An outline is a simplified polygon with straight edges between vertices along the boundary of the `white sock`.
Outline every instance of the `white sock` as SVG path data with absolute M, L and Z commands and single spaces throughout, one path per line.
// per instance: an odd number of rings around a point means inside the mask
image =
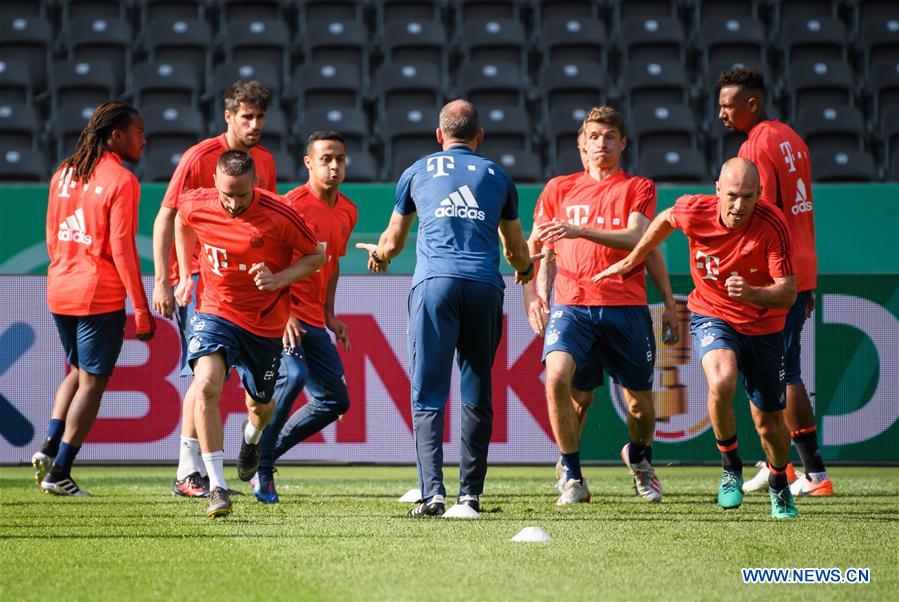
M 217 487 L 227 489 L 227 485 L 224 476 L 223 464 L 224 458 L 224 451 L 221 450 L 202 454 L 202 458 L 209 475 L 210 481 L 210 490 Z
M 821 472 L 813 473 L 812 472 L 808 473 L 808 477 L 811 482 L 816 483 L 823 481 L 828 479 L 828 475 L 826 471 Z
M 201 456 L 201 451 L 198 439 L 194 438 L 189 438 L 182 435 L 180 438 L 179 455 L 179 461 L 176 478 L 182 480 L 192 473 L 199 472 L 201 476 L 205 476 L 206 472 Z
M 244 439 L 247 444 L 258 444 L 260 437 L 261 439 L 262 431 L 253 426 L 252 422 L 247 421 L 246 425 L 244 429 Z

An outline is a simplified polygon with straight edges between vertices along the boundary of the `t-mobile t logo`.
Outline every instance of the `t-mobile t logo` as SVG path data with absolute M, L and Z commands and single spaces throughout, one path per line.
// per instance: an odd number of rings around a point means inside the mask
M 588 205 L 570 205 L 565 208 L 568 219 L 568 223 L 579 226 L 587 223 L 589 207 Z
M 717 257 L 709 255 L 701 251 L 697 251 L 695 256 L 696 262 L 696 267 L 699 269 L 704 269 L 707 273 L 701 278 L 706 279 L 716 280 L 719 273 L 720 259 Z
M 228 268 L 227 255 L 227 251 L 222 248 L 218 248 L 204 243 L 204 248 L 207 254 L 207 258 L 212 265 L 212 272 L 219 276 L 223 276 L 219 268 Z
M 448 176 L 449 174 L 447 170 L 454 170 L 454 158 L 451 156 L 438 155 L 438 156 L 427 158 L 427 173 L 437 172 L 431 177 Z
M 789 172 L 791 173 L 796 171 L 795 164 L 796 158 L 793 154 L 791 146 L 789 142 L 785 141 L 780 144 L 779 146 L 784 156 L 785 163 L 789 166 Z

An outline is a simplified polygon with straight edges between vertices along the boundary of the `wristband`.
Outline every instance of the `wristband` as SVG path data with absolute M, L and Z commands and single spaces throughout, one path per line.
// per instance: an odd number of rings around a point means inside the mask
M 372 250 L 370 254 L 370 258 L 377 263 L 383 263 L 389 266 L 390 260 L 383 260 L 377 257 L 376 250 Z
M 532 262 L 531 261 L 528 267 L 525 271 L 518 271 L 517 274 L 521 277 L 529 277 L 533 274 L 534 268 L 534 263 Z

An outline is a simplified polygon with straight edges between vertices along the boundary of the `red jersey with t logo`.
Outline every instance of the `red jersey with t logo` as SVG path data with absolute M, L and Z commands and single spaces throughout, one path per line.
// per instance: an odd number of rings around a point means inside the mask
M 725 282 L 731 275 L 739 275 L 751 286 L 759 287 L 774 284 L 774 279 L 794 274 L 790 254 L 790 241 L 786 223 L 780 211 L 770 203 L 758 201 L 748 223 L 739 229 L 731 230 L 720 223 L 717 195 L 685 195 L 678 199 L 672 209 L 669 220 L 672 226 L 683 231 L 688 238 L 691 261 L 691 274 L 695 287 L 688 297 L 688 308 L 695 313 L 724 320 L 740 333 L 751 335 L 771 334 L 784 328 L 788 308 L 765 308 L 728 297 Z
M 739 156 L 753 162 L 759 170 L 762 188 L 761 199 L 780 207 L 789 228 L 792 245 L 792 259 L 796 272 L 798 291 L 807 291 L 817 287 L 817 258 L 815 248 L 814 212 L 811 187 L 811 168 L 809 151 L 803 140 L 792 128 L 777 120 L 765 120 L 753 126 L 739 152 Z
M 232 218 L 221 205 L 217 189 L 204 188 L 188 192 L 180 197 L 178 212 L 181 220 L 197 234 L 200 253 L 201 288 L 196 311 L 221 317 L 257 335 L 270 338 L 281 337 L 290 312 L 289 287 L 274 291 L 262 291 L 257 288 L 249 271 L 254 264 L 263 263 L 274 273 L 289 267 L 297 256 L 313 253 L 317 247 L 317 240 L 299 215 L 277 196 L 261 189 L 255 189 L 253 202 L 244 213 Z
M 620 169 L 599 182 L 586 172 L 551 179 L 538 199 L 535 220 L 538 224 L 557 219 L 575 225 L 604 230 L 626 229 L 630 215 L 635 212 L 641 213 L 651 220 L 654 216 L 656 204 L 656 188 L 651 180 L 630 175 Z M 629 273 L 594 283 L 591 277 L 627 256 L 628 251 L 614 249 L 582 238 L 570 239 L 565 238 L 550 245 L 555 250 L 557 270 L 554 303 L 566 305 L 597 306 L 616 306 L 647 305 L 643 262 Z
M 340 192 L 333 208 L 313 193 L 308 184 L 291 190 L 284 197 L 284 201 L 298 212 L 313 232 L 317 240 L 324 244 L 326 253 L 326 261 L 320 270 L 308 277 L 294 283 L 291 288 L 291 314 L 309 325 L 325 327 L 325 315 L 324 308 L 328 284 L 334 273 L 339 270 L 339 258 L 346 255 L 350 235 L 356 224 L 358 213 L 356 205 Z
M 204 140 L 189 148 L 182 156 L 173 174 L 161 204 L 169 209 L 178 209 L 178 200 L 181 194 L 187 191 L 200 188 L 214 188 L 214 174 L 219 156 L 224 152 L 230 150 L 227 144 L 226 134 L 223 134 Z M 276 166 L 271 153 L 260 144 L 250 150 L 256 173 L 256 186 L 276 194 Z M 172 286 L 176 286 L 179 279 L 179 273 L 176 254 L 173 246 L 170 255 L 170 280 Z M 197 274 L 200 270 L 197 260 L 198 249 L 194 254 L 194 258 L 191 269 L 192 274 Z
M 46 237 L 50 263 L 48 268 L 47 297 L 50 311 L 58 314 L 78 316 L 95 315 L 124 309 L 126 293 L 131 299 L 136 311 L 137 332 L 141 334 L 151 331 L 149 310 L 141 278 L 139 258 L 135 243 L 140 189 L 136 177 L 122 165 L 118 154 L 104 151 L 88 181 L 74 181 L 71 168 L 62 167 L 53 175 L 50 183 L 46 225 Z

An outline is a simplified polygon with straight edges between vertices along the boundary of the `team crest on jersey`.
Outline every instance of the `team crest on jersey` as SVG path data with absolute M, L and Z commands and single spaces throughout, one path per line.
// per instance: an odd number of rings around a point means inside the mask
M 254 236 L 250 242 L 252 248 L 256 249 L 260 248 L 264 246 L 264 237 L 260 236 Z

